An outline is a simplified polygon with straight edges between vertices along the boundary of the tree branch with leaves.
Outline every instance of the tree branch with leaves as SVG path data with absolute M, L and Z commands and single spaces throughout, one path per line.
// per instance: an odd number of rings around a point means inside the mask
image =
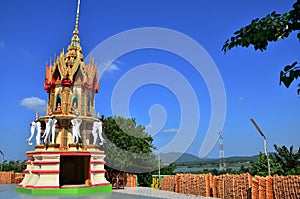
M 258 18 L 252 20 L 250 24 L 246 26 L 235 32 L 231 38 L 226 40 L 221 50 L 225 53 L 229 50 L 235 47 L 241 46 L 242 47 L 249 47 L 251 44 L 254 48 L 254 50 L 259 50 L 263 51 L 267 49 L 268 44 L 271 42 L 275 42 L 281 39 L 289 37 L 292 32 L 296 31 L 298 40 L 300 41 L 300 0 L 297 0 L 293 5 L 293 9 L 283 14 L 279 14 L 275 12 L 275 11 L 260 19 Z M 300 75 L 300 67 L 299 62 L 295 61 L 294 63 L 285 66 L 283 70 L 280 73 L 280 84 L 282 83 L 288 88 L 294 80 L 298 79 Z M 300 83 L 298 85 L 297 93 L 300 94 Z

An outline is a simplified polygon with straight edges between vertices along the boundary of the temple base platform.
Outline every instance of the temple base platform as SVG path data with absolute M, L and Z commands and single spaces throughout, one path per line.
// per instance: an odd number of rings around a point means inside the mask
M 105 155 L 104 151 L 97 149 L 97 146 L 90 149 L 81 149 L 82 146 L 72 145 L 69 150 L 60 150 L 58 146 L 47 146 L 46 148 L 39 147 L 34 151 L 27 151 L 26 155 L 28 159 L 26 163 L 27 167 L 24 171 L 25 175 L 23 180 L 15 190 L 19 192 L 31 194 L 83 194 L 101 192 L 112 192 L 112 185 L 106 180 L 105 175 L 106 170 L 104 169 L 105 161 L 104 162 Z
M 28 194 L 35 194 L 54 195 L 61 195 L 80 194 L 84 194 L 103 193 L 108 193 L 112 192 L 112 185 L 110 184 L 107 185 L 99 186 L 90 187 L 92 186 L 80 186 L 76 185 L 67 187 L 62 186 L 61 188 L 49 189 L 51 188 L 37 189 L 31 188 L 17 187 L 16 190 L 18 192 Z

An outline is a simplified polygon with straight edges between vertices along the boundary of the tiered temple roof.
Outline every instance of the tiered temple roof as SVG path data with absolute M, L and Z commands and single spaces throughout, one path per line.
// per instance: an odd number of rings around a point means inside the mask
M 79 33 L 78 29 L 79 15 L 79 6 L 78 8 L 76 18 L 75 28 L 72 35 L 71 43 L 68 47 L 66 55 L 63 49 L 58 57 L 55 57 L 53 65 L 50 60 L 50 66 L 46 65 L 46 74 L 44 84 L 44 88 L 49 94 L 52 87 L 53 89 L 57 84 L 61 84 L 63 86 L 71 86 L 75 83 L 81 83 L 84 88 L 93 89 L 94 92 L 97 93 L 99 89 L 98 74 L 96 66 L 95 66 L 93 58 L 90 59 L 90 63 L 84 66 L 84 58 L 82 53 L 82 49 L 80 45 Z

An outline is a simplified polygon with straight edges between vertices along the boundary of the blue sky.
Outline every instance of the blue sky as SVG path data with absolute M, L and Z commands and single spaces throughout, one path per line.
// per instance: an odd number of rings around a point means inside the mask
M 138 0 L 121 1 L 111 0 L 82 0 L 80 9 L 79 36 L 85 57 L 103 41 L 121 32 L 137 28 L 156 27 L 177 31 L 193 39 L 204 48 L 216 65 L 223 80 L 226 93 L 226 115 L 223 130 L 225 156 L 254 155 L 263 150 L 263 140 L 250 121 L 253 117 L 266 135 L 270 152 L 274 151 L 273 144 L 299 147 L 300 141 L 299 122 L 300 100 L 296 92 L 296 83 L 289 89 L 279 85 L 279 73 L 282 67 L 299 59 L 299 44 L 294 33 L 287 39 L 270 44 L 266 52 L 256 52 L 252 49 L 237 48 L 230 51 L 225 55 L 221 50 L 223 43 L 237 30 L 257 17 L 262 17 L 276 9 L 280 14 L 291 9 L 293 0 L 251 0 L 204 1 Z M 0 44 L 1 92 L 0 149 L 5 153 L 6 159 L 25 159 L 25 151 L 34 149 L 26 144 L 26 140 L 30 134 L 29 123 L 34 119 L 36 110 L 45 106 L 47 95 L 43 87 L 45 72 L 45 63 L 69 46 L 75 24 L 76 0 L 63 1 L 51 0 L 14 0 L 8 1 L 0 0 Z M 203 78 L 188 61 L 173 53 L 155 49 L 144 49 L 128 53 L 115 60 L 100 79 L 100 90 L 96 98 L 96 109 L 107 117 L 113 114 L 111 104 L 113 92 L 118 82 L 133 69 L 144 64 L 157 63 L 165 65 L 177 71 L 187 79 L 197 97 L 200 113 L 200 122 L 195 137 L 191 137 L 191 132 L 186 132 L 186 141 L 190 142 L 187 152 L 197 156 L 211 119 L 211 102 L 209 90 Z M 161 148 L 176 139 L 181 119 L 181 109 L 177 94 L 172 92 L 170 88 L 155 84 L 148 84 L 140 87 L 132 94 L 128 105 L 131 116 L 140 124 L 158 130 L 152 133 L 155 145 Z M 161 113 L 156 123 L 150 123 L 149 111 L 151 107 Z M 219 157 L 217 144 L 208 155 L 208 157 Z M 180 88 L 180 84 L 175 80 L 172 86 Z M 193 123 L 196 118 L 188 118 Z M 165 123 L 160 124 L 163 118 Z M 101 71 L 102 64 L 99 65 Z

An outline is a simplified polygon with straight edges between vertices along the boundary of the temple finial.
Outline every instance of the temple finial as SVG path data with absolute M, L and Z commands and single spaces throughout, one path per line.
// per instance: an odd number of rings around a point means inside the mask
M 38 120 L 39 119 L 38 112 L 37 110 L 36 112 L 36 120 Z
M 79 46 L 80 40 L 78 36 L 79 32 L 78 30 L 79 18 L 80 2 L 80 0 L 78 0 L 77 10 L 76 15 L 75 28 L 73 32 L 72 42 L 71 45 L 74 46 Z
M 65 59 L 70 60 L 74 60 L 72 61 L 67 63 L 68 67 L 72 67 L 73 66 L 75 61 L 78 60 L 81 62 L 83 62 L 84 58 L 83 59 L 82 49 L 80 45 L 79 33 L 78 29 L 79 19 L 80 1 L 81 0 L 78 0 L 76 16 L 75 29 L 74 27 L 73 35 L 71 39 L 71 43 L 68 47 L 67 52 L 65 56 Z M 63 51 L 60 57 L 61 57 L 64 55 L 64 51 Z
M 78 28 L 79 18 L 80 4 L 80 0 L 78 0 L 77 10 L 76 15 L 75 31 L 78 32 Z

